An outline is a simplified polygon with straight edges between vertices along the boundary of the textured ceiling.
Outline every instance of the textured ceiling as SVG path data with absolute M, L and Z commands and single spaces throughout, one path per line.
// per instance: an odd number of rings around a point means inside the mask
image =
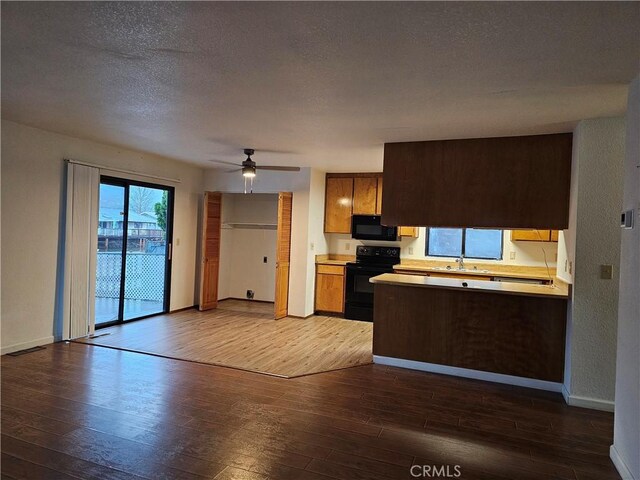
M 2 2 L 2 118 L 62 133 L 208 165 L 205 159 L 242 160 L 241 147 L 255 147 L 258 163 L 312 166 L 332 170 L 373 170 L 381 168 L 383 142 L 568 131 L 579 119 L 624 113 L 627 85 L 640 69 L 640 2 L 608 2 L 512 3 L 494 2 L 392 3 L 383 2 L 219 3 L 124 2 L 120 3 Z

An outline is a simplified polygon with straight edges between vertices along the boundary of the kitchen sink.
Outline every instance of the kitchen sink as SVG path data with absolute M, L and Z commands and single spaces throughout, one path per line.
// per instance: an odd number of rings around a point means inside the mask
M 458 272 L 467 273 L 465 272 L 482 273 L 486 273 L 490 272 L 488 270 L 470 269 L 465 269 L 467 268 L 460 269 L 453 267 L 449 268 L 443 267 L 430 267 L 429 270 L 437 271 L 441 271 L 454 273 Z

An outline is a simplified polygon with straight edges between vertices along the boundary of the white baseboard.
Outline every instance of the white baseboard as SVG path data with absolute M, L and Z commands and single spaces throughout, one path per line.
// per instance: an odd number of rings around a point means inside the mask
M 562 387 L 562 393 L 566 403 L 571 406 L 579 407 L 610 412 L 614 412 L 615 402 L 611 401 L 578 396 L 570 394 L 564 384 Z
M 0 354 L 3 355 L 26 349 L 48 344 L 53 343 L 54 339 L 53 335 L 31 341 L 12 345 L 1 348 Z
M 383 356 L 373 355 L 374 363 L 410 369 L 474 379 L 492 382 L 525 387 L 556 392 L 561 392 L 563 385 L 559 383 L 495 373 L 429 363 Z
M 619 454 L 617 450 L 614 445 L 611 445 L 610 450 L 610 457 L 620 475 L 622 480 L 638 480 L 632 474 L 630 470 Z

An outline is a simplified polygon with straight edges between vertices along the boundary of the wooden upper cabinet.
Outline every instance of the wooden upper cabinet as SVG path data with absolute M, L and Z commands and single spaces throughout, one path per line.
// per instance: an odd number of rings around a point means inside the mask
M 384 182 L 382 223 L 389 225 L 426 225 L 436 227 L 477 227 L 511 229 L 564 229 L 568 227 L 569 195 L 572 149 L 572 133 L 546 135 L 399 143 L 385 143 L 383 176 Z
M 377 200 L 378 179 L 375 177 L 355 177 L 353 180 L 353 214 L 373 215 L 376 214 Z
M 383 180 L 382 176 L 381 176 L 377 178 L 377 188 L 376 209 L 376 214 L 379 215 L 382 213 L 382 198 L 383 184 Z
M 558 237 L 559 233 L 558 230 L 550 230 L 528 229 L 523 229 L 519 230 L 511 230 L 511 241 L 533 241 L 554 242 L 558 242 Z
M 411 237 L 416 238 L 419 236 L 419 232 L 418 227 L 413 227 L 399 226 L 398 229 L 398 235 L 401 237 Z
M 511 230 L 511 241 L 536 241 L 549 242 L 551 239 L 551 230 L 527 229 L 521 230 Z
M 354 179 L 351 177 L 326 177 L 325 207 L 325 216 L 324 229 L 325 233 L 351 233 L 351 228 L 352 207 L 354 186 Z

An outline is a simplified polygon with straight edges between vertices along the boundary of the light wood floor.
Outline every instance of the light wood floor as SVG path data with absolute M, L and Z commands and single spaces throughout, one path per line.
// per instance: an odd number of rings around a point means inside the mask
M 76 343 L 59 343 L 37 352 L 15 357 L 2 356 L 2 399 L 1 478 L 36 480 L 158 480 L 384 480 L 413 479 L 411 465 L 460 465 L 462 480 L 620 480 L 608 456 L 613 434 L 613 414 L 566 406 L 560 394 L 376 365 L 365 366 L 288 379 Z
M 154 317 L 118 326 L 98 330 L 96 334 L 110 333 L 93 339 L 79 340 L 85 343 L 234 368 L 286 377 L 293 377 L 372 363 L 372 324 L 323 316 L 315 316 L 305 319 L 289 318 L 273 320 L 273 304 L 232 300 L 226 300 L 219 303 L 218 309 L 205 312 L 192 310 Z

